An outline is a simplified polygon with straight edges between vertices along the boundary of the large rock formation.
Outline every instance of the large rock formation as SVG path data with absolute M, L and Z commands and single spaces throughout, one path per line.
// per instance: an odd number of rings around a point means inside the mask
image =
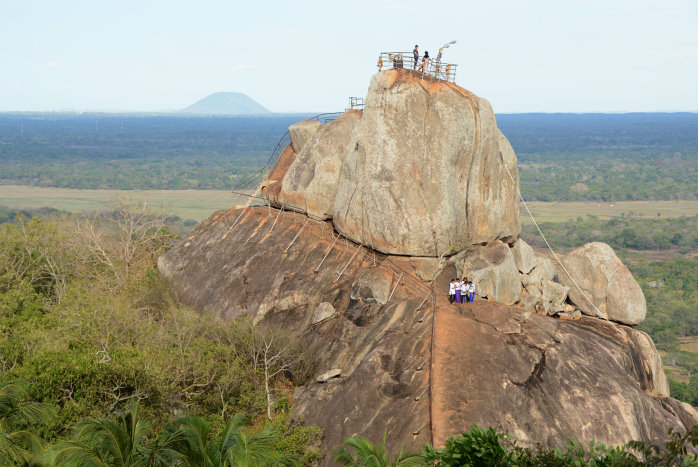
M 453 84 L 438 80 L 422 79 L 405 69 L 380 72 L 372 78 L 363 112 L 351 111 L 323 127 L 307 122 L 291 128 L 292 148 L 298 155 L 288 167 L 279 190 L 270 197 L 273 204 L 286 206 L 322 219 L 332 218 L 336 229 L 349 239 L 386 253 L 420 256 L 436 256 L 456 252 L 472 244 L 480 244 L 500 239 L 512 243 L 520 234 L 517 163 L 512 147 L 498 129 L 492 108 L 487 101 Z
M 371 80 L 363 116 L 352 138 L 353 151 L 348 155 L 339 182 L 333 217 L 336 228 L 347 237 L 387 253 L 432 256 L 458 251 L 471 244 L 490 242 L 497 239 L 515 240 L 520 232 L 519 212 L 517 192 L 518 174 L 515 155 L 505 138 L 497 128 L 494 113 L 488 102 L 451 83 L 420 80 L 403 70 L 390 70 L 376 75 Z M 504 164 L 515 179 L 512 183 Z
M 560 271 L 558 275 L 561 283 L 570 287 L 569 298 L 582 312 L 589 315 L 602 317 L 627 324 L 634 325 L 641 323 L 644 319 L 646 314 L 646 303 L 644 295 L 640 287 L 627 268 L 615 254 L 609 245 L 599 242 L 592 242 L 571 252 L 561 260 L 567 272 Z
M 645 317 L 644 297 L 629 272 L 606 245 L 593 243 L 571 253 L 562 261 L 577 285 L 519 239 L 518 176 L 514 151 L 497 128 L 490 103 L 448 82 L 421 78 L 409 70 L 389 70 L 373 76 L 364 112 L 350 111 L 329 125 L 308 121 L 290 127 L 291 142 L 260 187 L 271 206 L 217 212 L 159 260 L 159 271 L 171 281 L 182 301 L 196 309 L 232 319 L 249 317 L 261 325 L 276 325 L 316 347 L 319 367 L 314 383 L 294 389 L 294 412 L 302 421 L 324 427 L 323 448 L 328 451 L 355 433 L 377 441 L 386 430 L 389 446 L 419 449 L 427 440 L 441 446 L 449 435 L 468 429 L 472 423 L 506 429 L 526 445 L 561 446 L 570 438 L 616 445 L 634 439 L 656 444 L 664 440 L 669 427 L 684 431 L 698 421 L 693 409 L 671 398 L 659 356 L 649 336 L 630 327 L 588 317 L 567 321 L 547 316 L 561 312 L 567 318 L 579 317 L 574 305 L 590 314 L 575 286 L 579 285 L 603 317 L 635 325 Z M 477 294 L 497 302 L 480 300 L 467 304 L 448 304 L 448 280 L 465 275 L 476 283 Z
M 682 430 L 698 421 L 692 409 L 670 398 L 659 355 L 647 335 L 629 327 L 587 317 L 577 321 L 564 321 L 481 299 L 472 304 L 449 304 L 445 294 L 437 293 L 435 303 L 423 297 L 430 284 L 417 278 L 411 258 L 381 255 L 339 240 L 334 245 L 329 222 L 309 221 L 304 214 L 284 212 L 274 224 L 278 210 L 269 214 L 266 207 L 249 208 L 233 228 L 240 210 L 218 212 L 159 260 L 160 271 L 169 278 L 184 302 L 200 310 L 232 318 L 251 316 L 262 324 L 277 325 L 315 345 L 319 359 L 318 377 L 327 372 L 338 376 L 295 389 L 294 413 L 308 423 L 324 427 L 323 448 L 329 451 L 346 437 L 357 433 L 377 441 L 387 429 L 388 446 L 418 449 L 429 440 L 441 445 L 448 435 L 465 430 L 473 423 L 504 428 L 528 445 L 561 446 L 570 437 L 616 444 L 635 439 L 656 443 L 665 439 L 668 427 Z M 457 270 L 449 263 L 435 281 L 435 290 L 441 292 Z M 378 293 L 355 293 L 367 281 L 384 281 Z M 375 295 L 382 296 L 401 279 L 391 299 L 382 305 Z

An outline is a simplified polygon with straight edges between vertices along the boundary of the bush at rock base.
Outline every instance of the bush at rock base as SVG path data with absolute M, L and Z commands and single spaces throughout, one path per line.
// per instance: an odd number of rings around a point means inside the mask
M 361 466 L 365 465 L 386 466 L 422 466 L 445 467 L 472 466 L 526 467 L 553 466 L 559 467 L 574 466 L 615 466 L 619 467 L 644 466 L 677 466 L 698 465 L 698 456 L 688 453 L 698 445 L 698 424 L 684 434 L 669 430 L 669 439 L 662 448 L 636 441 L 632 441 L 621 446 L 614 447 L 592 442 L 586 447 L 577 441 L 571 440 L 562 448 L 545 449 L 538 445 L 535 449 L 518 446 L 512 437 L 491 427 L 485 429 L 472 424 L 471 431 L 449 438 L 444 448 L 437 449 L 427 443 L 420 455 L 401 451 L 401 455 L 395 460 L 386 454 L 385 439 L 381 446 L 375 446 L 367 439 L 354 437 L 349 438 L 335 450 L 335 458 L 353 459 L 353 462 L 343 462 L 342 465 Z M 353 456 L 337 456 L 347 452 Z

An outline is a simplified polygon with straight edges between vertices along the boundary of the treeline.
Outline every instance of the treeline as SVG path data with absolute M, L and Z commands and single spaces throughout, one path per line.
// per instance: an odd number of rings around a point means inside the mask
M 207 117 L 149 116 L 105 114 L 0 114 L 0 163 L 3 167 L 0 177 L 0 183 L 75 188 L 106 189 L 230 189 L 237 179 L 256 170 L 266 162 L 279 139 L 291 124 L 308 116 L 302 115 L 285 115 L 266 117 Z
M 520 160 L 526 162 L 547 162 L 554 156 L 559 162 L 585 159 L 589 157 L 614 158 L 623 153 L 632 155 L 631 160 L 652 160 L 681 153 L 694 159 L 698 156 L 698 113 L 635 113 L 613 114 L 591 113 L 581 114 L 563 113 L 541 114 L 497 114 L 497 122 L 499 127 L 512 144 Z
M 591 215 L 564 222 L 544 222 L 539 224 L 543 232 L 554 247 L 563 249 L 574 248 L 593 241 L 605 242 L 617 250 L 625 248 L 640 250 L 659 250 L 678 249 L 682 252 L 686 253 L 698 248 L 698 216 L 683 216 L 676 218 L 638 218 L 632 213 L 605 220 Z M 522 237 L 533 246 L 542 248 L 546 246 L 533 224 L 523 224 L 522 229 Z
M 521 191 L 524 199 L 532 201 L 606 201 L 610 202 L 640 200 L 698 200 L 698 158 L 691 159 L 684 157 L 661 158 L 645 162 L 639 163 L 628 155 L 622 153 L 618 156 L 605 158 L 577 156 L 578 158 L 567 161 L 558 161 L 556 157 L 550 156 L 546 162 L 536 163 L 521 162 L 519 166 Z
M 223 436 L 232 417 L 237 413 L 252 425 L 247 434 L 260 433 L 272 424 L 281 436 L 277 440 L 276 454 L 293 454 L 308 463 L 321 454 L 310 448 L 320 434 L 315 428 L 292 427 L 288 415 L 289 397 L 295 385 L 304 385 L 317 372 L 315 352 L 302 340 L 290 337 L 279 329 L 254 326 L 248 321 L 227 321 L 197 313 L 181 305 L 157 272 L 156 260 L 176 239 L 164 216 L 147 211 L 141 203 L 122 202 L 106 215 L 24 219 L 15 217 L 14 222 L 0 225 L 0 385 L 21 381 L 32 389 L 24 396 L 51 409 L 56 415 L 31 429 L 34 435 L 53 444 L 87 442 L 78 435 L 86 420 L 113 418 L 113 413 L 125 410 L 129 400 L 139 400 L 139 415 L 149 421 L 152 431 L 142 430 L 142 447 L 146 448 L 188 413 L 202 418 L 212 440 Z M 13 417 L 0 422 L 0 429 L 22 432 L 28 422 Z M 272 362 L 265 360 L 270 351 L 279 356 Z M 0 448 L 10 439 L 0 434 Z M 15 385 L 11 393 L 22 395 Z M 6 401 L 0 396 L 0 411 Z

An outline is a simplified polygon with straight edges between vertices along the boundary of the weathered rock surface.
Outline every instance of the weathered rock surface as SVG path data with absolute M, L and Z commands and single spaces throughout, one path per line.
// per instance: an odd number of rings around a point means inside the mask
M 291 145 L 288 145 L 282 152 L 277 163 L 267 176 L 260 186 L 264 198 L 270 201 L 272 205 L 279 205 L 279 194 L 281 190 L 283 180 L 287 172 L 291 165 L 295 160 L 297 156 Z
M 342 169 L 333 212 L 334 225 L 342 234 L 358 243 L 363 243 L 383 252 L 419 256 L 437 256 L 444 253 L 457 251 L 468 245 L 502 239 L 515 239 L 520 233 L 519 209 L 516 188 L 518 181 L 516 158 L 511 147 L 498 129 L 491 106 L 487 101 L 451 83 L 435 80 L 422 80 L 408 70 L 388 70 L 372 76 L 363 115 L 352 136 L 349 153 Z M 507 173 L 504 164 L 512 174 L 513 182 Z
M 359 271 L 356 275 L 351 288 L 351 298 L 355 300 L 361 300 L 365 302 L 373 302 L 381 304 L 387 303 L 392 288 L 393 274 L 387 269 L 375 268 L 366 268 Z
M 327 219 L 331 217 L 340 174 L 344 161 L 349 151 L 350 138 L 354 128 L 361 117 L 361 111 L 355 110 L 349 110 L 336 119 L 320 127 L 301 145 L 302 149 L 298 153 L 297 144 L 292 145 L 298 155 L 287 170 L 282 183 L 281 190 L 278 196 L 278 202 L 299 211 L 305 212 L 319 219 Z M 293 126 L 288 129 L 290 133 Z
M 614 326 L 605 321 L 586 317 L 569 322 L 540 315 L 527 313 L 495 303 L 482 301 L 469 305 L 462 313 L 445 311 L 437 314 L 434 347 L 434 410 L 434 441 L 438 446 L 450 435 L 473 423 L 483 426 L 498 426 L 526 444 L 539 442 L 547 446 L 557 445 L 568 437 L 586 441 L 593 440 L 616 446 L 633 438 L 660 445 L 670 427 L 688 428 L 698 421 L 695 411 L 669 398 L 666 380 L 657 352 L 645 334 L 624 326 Z
M 316 378 L 316 382 L 320 383 L 324 383 L 331 379 L 341 376 L 341 369 L 331 369 L 324 373 L 323 373 Z
M 298 122 L 290 126 L 288 130 L 291 140 L 291 146 L 295 153 L 299 154 L 302 150 L 307 142 L 319 129 L 323 127 L 322 123 L 316 120 L 303 120 L 305 121 Z
M 519 272 L 525 274 L 529 274 L 533 268 L 537 265 L 537 260 L 533 248 L 529 246 L 526 242 L 519 238 L 512 246 L 512 252 Z
M 307 423 L 320 425 L 325 429 L 321 447 L 329 452 L 347 436 L 359 434 L 378 441 L 387 429 L 387 445 L 417 450 L 431 438 L 439 446 L 448 435 L 466 430 L 471 424 L 502 427 L 529 445 L 539 440 L 544 446 L 561 446 L 570 436 L 586 443 L 593 439 L 611 445 L 634 439 L 655 443 L 665 440 L 668 427 L 682 430 L 698 421 L 692 409 L 670 398 L 660 359 L 648 336 L 626 326 L 586 317 L 575 321 L 564 321 L 487 301 L 449 305 L 445 294 L 436 294 L 436 313 L 419 322 L 426 309 L 417 311 L 425 295 L 414 283 L 398 287 L 390 302 L 383 305 L 351 299 L 352 285 L 361 269 L 387 269 L 383 265 L 411 267 L 409 258 L 376 255 L 376 262 L 360 254 L 350 261 L 357 247 L 337 242 L 320 269 L 314 273 L 332 242 L 328 223 L 311 221 L 288 250 L 284 252 L 308 218 L 300 213 L 284 213 L 270 232 L 277 212 L 260 207 L 248 209 L 234 228 L 230 229 L 240 212 L 235 210 L 217 212 L 159 260 L 160 271 L 168 277 L 184 302 L 202 311 L 232 318 L 247 316 L 260 317 L 262 325 L 277 325 L 304 338 L 318 348 L 318 369 L 341 369 L 341 377 L 295 389 L 294 412 Z M 331 304 L 339 316 L 310 326 L 316 308 L 323 302 Z M 437 293 L 455 275 L 456 266 L 448 263 L 434 283 Z M 507 256 L 518 282 L 518 270 L 507 245 L 493 247 L 495 257 Z M 435 323 L 432 355 L 432 318 Z M 346 266 L 345 273 L 337 280 L 337 274 Z M 328 455 L 323 465 L 332 464 Z
M 425 281 L 430 282 L 434 280 L 443 267 L 443 265 L 437 258 L 429 257 L 410 257 L 410 263 L 413 268 L 416 275 L 421 279 Z
M 553 280 L 554 276 L 554 271 L 552 267 L 551 262 L 548 258 L 540 255 L 535 255 L 535 267 L 527 274 L 521 274 L 521 279 L 522 283 L 527 289 L 531 286 L 534 286 L 542 290 L 542 283 L 546 280 Z
M 569 288 L 552 281 L 547 280 L 542 282 L 542 299 L 545 307 L 548 314 L 553 314 L 557 312 L 563 311 L 563 306 L 568 294 Z
M 500 241 L 495 241 L 488 244 L 483 248 L 475 250 L 473 254 L 466 258 L 462 267 L 463 274 L 476 284 L 476 295 L 485 298 L 492 298 L 502 303 L 510 305 L 520 300 L 522 288 L 518 271 L 513 254 L 507 244 Z
M 331 303 L 327 302 L 321 302 L 315 309 L 312 314 L 310 322 L 313 325 L 320 323 L 337 315 L 336 311 L 334 307 Z
M 558 276 L 561 283 L 569 287 L 569 299 L 584 313 L 590 315 L 601 315 L 609 319 L 631 325 L 637 325 L 645 319 L 646 311 L 646 302 L 641 288 L 627 268 L 614 253 L 612 248 L 605 243 L 593 242 L 585 245 L 571 252 L 560 260 L 570 275 L 569 277 L 563 270 L 559 272 Z M 589 300 L 574 286 L 575 281 Z

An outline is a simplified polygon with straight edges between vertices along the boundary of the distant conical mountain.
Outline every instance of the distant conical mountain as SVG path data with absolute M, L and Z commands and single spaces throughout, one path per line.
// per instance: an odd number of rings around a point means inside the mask
M 229 92 L 218 92 L 210 95 L 185 108 L 181 112 L 187 113 L 200 114 L 219 115 L 268 114 L 270 111 L 243 93 Z

